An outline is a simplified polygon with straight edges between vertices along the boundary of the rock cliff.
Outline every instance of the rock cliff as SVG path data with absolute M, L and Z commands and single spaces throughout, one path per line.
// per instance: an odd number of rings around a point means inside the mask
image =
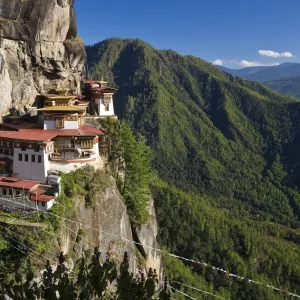
M 76 91 L 80 90 L 80 81 L 85 69 L 85 53 L 84 46 L 81 40 L 77 35 L 76 20 L 74 6 L 74 0 L 0 0 L 0 114 L 4 115 L 11 106 L 23 107 L 30 106 L 34 101 L 37 94 L 50 89 L 62 85 Z
M 75 223 L 66 222 L 62 223 L 61 238 L 58 242 L 61 250 L 65 253 L 69 253 L 75 259 L 81 257 L 83 250 L 93 250 L 96 244 L 99 248 L 104 258 L 108 252 L 119 265 L 122 261 L 125 250 L 129 253 L 130 263 L 131 270 L 136 274 L 138 267 L 144 268 L 144 267 L 156 269 L 159 276 L 162 278 L 162 269 L 160 253 L 156 251 L 145 248 L 138 248 L 131 242 L 125 240 L 133 240 L 133 234 L 125 205 L 120 194 L 113 178 L 111 176 L 109 186 L 104 189 L 103 193 L 100 193 L 97 197 L 96 205 L 93 209 L 85 207 L 84 200 L 79 198 L 74 199 L 77 210 L 76 216 L 73 220 L 82 224 L 85 226 L 81 226 Z M 156 241 L 157 227 L 153 202 L 154 201 L 150 201 L 149 210 L 149 220 L 147 224 L 143 225 L 138 232 L 138 242 L 154 247 L 159 247 Z M 74 241 L 80 241 L 80 244 L 74 245 Z

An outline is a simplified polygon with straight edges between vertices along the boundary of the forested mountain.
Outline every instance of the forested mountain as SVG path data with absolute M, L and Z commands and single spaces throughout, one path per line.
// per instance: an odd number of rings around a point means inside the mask
M 283 94 L 287 94 L 300 98 L 300 77 L 289 77 L 291 78 L 276 79 L 278 80 L 263 82 L 263 84 L 271 88 L 272 89 L 277 91 Z
M 171 251 L 180 255 L 217 265 L 232 272 L 286 289 L 300 293 L 300 250 L 297 245 L 300 241 L 300 197 L 299 186 L 300 178 L 299 151 L 300 123 L 300 103 L 294 98 L 278 94 L 258 83 L 247 81 L 222 72 L 210 64 L 192 56 L 181 56 L 170 50 L 160 52 L 141 40 L 121 39 L 114 38 L 86 47 L 90 77 L 107 79 L 110 84 L 118 88 L 115 98 L 116 111 L 120 118 L 127 120 L 138 135 L 142 133 L 153 152 L 153 166 L 157 172 L 157 179 L 153 182 L 152 191 L 155 201 L 160 230 L 160 242 Z M 165 259 L 169 276 L 176 280 L 193 284 L 232 299 L 282 299 L 283 295 L 260 285 L 252 285 L 229 278 L 210 269 L 192 265 L 183 265 L 180 261 Z

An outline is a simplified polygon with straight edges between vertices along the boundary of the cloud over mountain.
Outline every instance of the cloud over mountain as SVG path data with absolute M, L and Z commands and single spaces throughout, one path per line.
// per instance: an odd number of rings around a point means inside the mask
M 290 52 L 283 52 L 281 53 L 270 50 L 259 50 L 258 53 L 263 56 L 271 57 L 275 58 L 284 57 L 293 57 L 293 54 Z
M 256 61 L 249 61 L 245 60 L 237 61 L 235 60 L 230 62 L 233 63 L 243 67 L 247 67 L 262 66 L 276 66 L 280 64 L 278 63 L 263 63 Z
M 211 64 L 218 65 L 223 65 L 223 61 L 219 59 L 217 59 Z

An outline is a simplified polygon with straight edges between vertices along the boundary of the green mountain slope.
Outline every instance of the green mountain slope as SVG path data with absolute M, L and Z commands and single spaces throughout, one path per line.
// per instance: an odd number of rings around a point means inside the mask
M 87 48 L 91 77 L 96 78 L 104 77 L 118 89 L 115 99 L 116 113 L 130 123 L 137 133 L 142 133 L 153 150 L 153 165 L 163 183 L 154 183 L 153 192 L 157 205 L 161 242 L 177 253 L 191 257 L 197 257 L 244 274 L 244 276 L 253 276 L 299 292 L 300 279 L 296 274 L 299 267 L 298 251 L 291 258 L 295 243 L 299 242 L 299 231 L 290 231 L 289 227 L 299 228 L 300 222 L 300 197 L 298 186 L 300 178 L 298 143 L 300 132 L 299 127 L 300 103 L 292 97 L 280 95 L 261 85 L 238 78 L 220 71 L 212 65 L 192 56 L 181 56 L 173 51 L 159 51 L 139 40 L 110 39 Z M 219 276 L 191 267 L 194 271 L 205 276 L 207 284 L 212 284 L 216 291 L 223 289 L 230 293 L 231 299 L 281 299 L 272 293 L 268 293 L 260 288 L 251 292 L 250 298 L 242 294 L 249 289 L 240 284 L 224 282 Z M 287 257 L 283 256 L 282 249 L 287 249 Z M 253 248 L 249 253 L 242 247 Z M 257 268 L 256 260 L 262 261 Z M 288 234 L 280 228 L 287 228 Z
M 263 82 L 263 84 L 269 87 L 274 90 L 283 94 L 287 94 L 295 97 L 300 98 L 300 77 L 292 77 L 288 78 L 285 78 L 272 81 Z

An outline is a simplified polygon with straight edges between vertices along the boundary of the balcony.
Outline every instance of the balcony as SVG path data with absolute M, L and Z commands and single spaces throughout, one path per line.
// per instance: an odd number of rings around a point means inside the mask
M 69 145 L 55 145 L 54 148 L 54 152 L 66 152 L 75 151 L 75 146 Z
M 54 162 L 69 163 L 78 163 L 92 161 L 96 159 L 96 153 L 92 152 L 82 151 L 82 155 L 78 155 L 80 154 L 75 152 L 73 153 L 69 152 L 61 153 L 55 153 L 50 157 L 50 161 Z

